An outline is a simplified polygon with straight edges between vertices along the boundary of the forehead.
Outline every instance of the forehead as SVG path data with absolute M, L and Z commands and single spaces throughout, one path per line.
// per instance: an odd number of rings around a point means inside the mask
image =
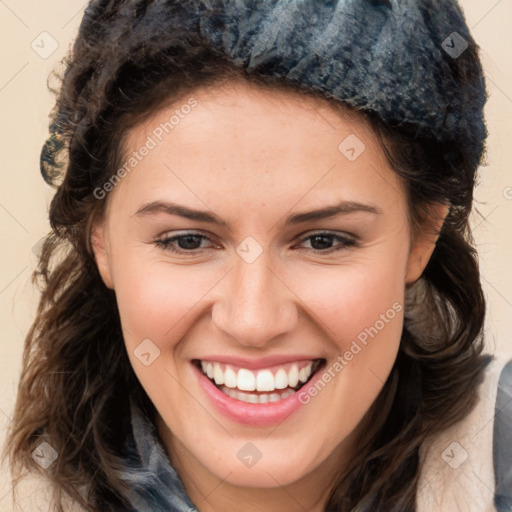
M 145 121 L 127 132 L 126 141 L 130 147 L 146 134 L 151 133 L 161 125 L 164 133 L 157 134 L 157 138 L 173 139 L 178 140 L 191 135 L 210 139 L 208 130 L 224 127 L 235 127 L 256 132 L 262 122 L 266 125 L 269 131 L 280 126 L 292 127 L 295 134 L 306 133 L 310 136 L 316 133 L 336 130 L 341 124 L 353 131 L 357 131 L 366 139 L 373 138 L 374 134 L 366 118 L 344 104 L 321 97 L 318 93 L 305 94 L 281 85 L 275 86 L 255 84 L 239 79 L 205 87 L 201 87 L 180 95 L 172 101 L 147 116 Z M 217 132 L 215 139 L 220 139 L 223 134 Z M 284 131 L 279 138 L 289 138 Z M 173 137 L 165 137 L 171 133 Z
M 128 132 L 125 142 L 125 162 L 136 152 L 149 144 L 151 148 L 116 189 L 116 195 L 130 183 L 131 193 L 143 194 L 187 186 L 198 194 L 213 196 L 217 190 L 224 198 L 240 196 L 243 187 L 247 197 L 274 200 L 282 194 L 301 195 L 332 194 L 341 187 L 350 190 L 366 188 L 366 195 L 384 194 L 383 185 L 394 195 L 400 192 L 399 177 L 391 170 L 367 120 L 342 106 L 336 107 L 321 98 L 299 95 L 293 91 L 262 89 L 243 83 L 230 83 L 222 86 L 203 88 L 182 96 L 171 104 L 159 109 L 143 122 Z

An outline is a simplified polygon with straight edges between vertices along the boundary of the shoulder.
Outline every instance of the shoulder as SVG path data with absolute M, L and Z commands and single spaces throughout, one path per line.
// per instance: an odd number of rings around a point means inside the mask
M 507 415 L 507 409 L 503 409 L 503 405 L 509 401 L 512 390 L 512 383 L 510 376 L 512 365 L 508 360 L 498 357 L 491 357 L 484 371 L 482 380 L 474 391 L 478 398 L 476 405 L 468 415 L 450 427 L 429 437 L 424 443 L 420 452 L 422 466 L 418 487 L 417 512 L 464 510 L 466 512 L 512 512 L 512 509 L 505 500 L 509 500 L 512 456 L 502 449 L 503 443 L 511 443 L 505 436 L 510 434 L 512 414 Z M 501 410 L 499 419 L 496 414 L 497 410 Z M 501 508 L 496 508 L 501 499 Z
M 495 504 L 498 512 L 512 512 L 512 359 L 504 365 L 499 377 L 495 407 L 495 413 L 493 433 L 493 458 L 496 490 L 495 491 Z

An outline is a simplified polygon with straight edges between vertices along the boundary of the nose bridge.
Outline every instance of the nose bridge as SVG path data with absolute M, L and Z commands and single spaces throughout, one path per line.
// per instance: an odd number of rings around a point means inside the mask
M 217 327 L 244 345 L 261 346 L 277 336 L 293 329 L 297 320 L 298 314 L 290 291 L 272 269 L 270 259 L 264 251 L 255 261 L 249 263 L 241 257 L 237 257 L 233 268 L 229 274 L 229 280 L 221 299 L 213 307 L 212 318 Z

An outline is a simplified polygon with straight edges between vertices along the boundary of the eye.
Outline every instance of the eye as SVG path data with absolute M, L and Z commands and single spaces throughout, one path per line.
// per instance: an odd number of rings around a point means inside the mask
M 205 247 L 201 244 L 206 241 L 212 241 L 206 236 L 197 232 L 185 232 L 173 236 L 155 240 L 154 242 L 157 246 L 162 248 L 167 251 L 182 254 L 200 253 L 204 250 L 213 247 Z M 327 254 L 356 246 L 357 244 L 356 240 L 338 234 L 322 231 L 310 235 L 301 239 L 300 243 L 309 242 L 312 247 L 305 250 L 321 254 Z M 333 247 L 334 241 L 339 242 Z
M 357 244 L 356 240 L 330 232 L 318 232 L 301 239 L 301 243 L 308 241 L 312 247 L 306 250 L 327 254 L 356 246 Z M 332 246 L 333 240 L 337 240 L 339 243 L 333 247 Z
M 155 244 L 165 250 L 177 253 L 201 252 L 196 249 L 203 249 L 200 247 L 202 240 L 209 240 L 209 238 L 199 233 L 193 232 L 184 232 L 186 233 L 179 234 L 172 237 L 167 237 L 163 239 L 159 239 L 155 240 Z M 177 244 L 180 247 L 176 247 L 176 242 Z

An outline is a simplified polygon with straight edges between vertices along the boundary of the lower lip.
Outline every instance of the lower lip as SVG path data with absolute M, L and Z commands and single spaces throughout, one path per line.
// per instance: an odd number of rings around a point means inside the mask
M 306 391 L 310 387 L 312 387 L 319 376 L 319 372 L 323 367 L 323 365 L 317 370 L 313 376 L 299 391 L 288 397 L 279 401 L 261 404 L 253 404 L 234 399 L 221 391 L 192 363 L 193 370 L 197 373 L 200 385 L 213 404 L 216 409 L 225 416 L 238 423 L 254 426 L 267 426 L 281 423 L 303 406 L 298 397 L 299 393 Z

